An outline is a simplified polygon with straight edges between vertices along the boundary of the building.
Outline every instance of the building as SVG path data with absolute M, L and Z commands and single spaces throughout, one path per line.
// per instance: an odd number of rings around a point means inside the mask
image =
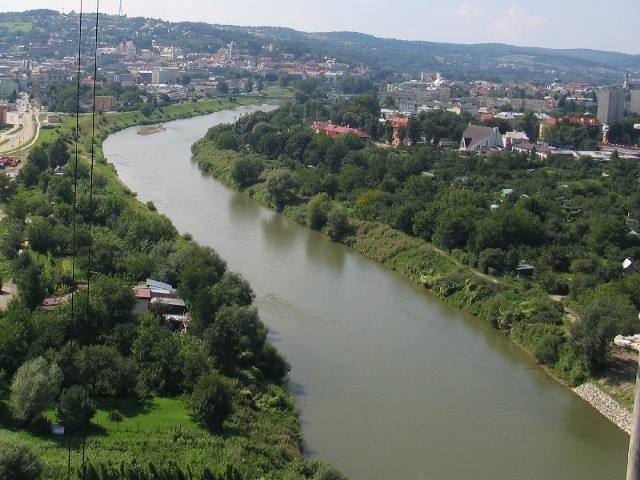
M 597 110 L 597 119 L 603 124 L 607 124 L 622 119 L 624 114 L 624 108 L 626 97 L 626 92 L 623 90 L 603 90 L 597 92 L 598 109 Z
M 95 106 L 96 110 L 104 112 L 111 111 L 115 110 L 116 104 L 116 98 L 113 96 L 95 96 Z
M 367 141 L 370 137 L 367 133 L 360 129 L 352 128 L 333 124 L 326 122 L 319 122 L 315 121 L 313 125 L 313 128 L 316 133 L 325 133 L 334 138 L 347 133 L 351 133 L 355 135 L 359 138 Z
M 487 127 L 474 125 L 470 125 L 464 130 L 459 146 L 459 150 L 469 152 L 482 152 L 488 149 L 492 149 L 498 147 L 502 147 L 502 136 L 497 127 Z
M 169 68 L 160 68 L 152 70 L 151 83 L 154 84 L 165 84 L 176 83 L 178 79 L 184 76 L 184 71 L 178 68 L 171 67 Z
M 630 107 L 629 109 L 631 113 L 640 114 L 640 90 L 631 90 L 630 93 Z
M 517 144 L 524 143 L 528 143 L 530 140 L 525 132 L 517 131 L 512 131 L 504 133 L 503 138 L 502 146 L 505 148 L 509 148 Z

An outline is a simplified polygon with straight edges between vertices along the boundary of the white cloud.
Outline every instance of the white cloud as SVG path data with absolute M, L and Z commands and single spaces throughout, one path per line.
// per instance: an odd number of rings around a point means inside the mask
M 499 18 L 490 23 L 490 33 L 497 34 L 503 38 L 497 41 L 505 41 L 503 40 L 514 41 L 521 37 L 525 30 L 529 30 L 536 29 L 547 23 L 548 19 L 545 17 L 537 15 L 531 15 L 523 9 L 515 5 L 498 13 Z
M 462 3 L 456 7 L 445 11 L 445 15 L 451 18 L 464 21 L 469 20 L 478 19 L 486 16 L 484 9 L 474 7 L 469 3 Z

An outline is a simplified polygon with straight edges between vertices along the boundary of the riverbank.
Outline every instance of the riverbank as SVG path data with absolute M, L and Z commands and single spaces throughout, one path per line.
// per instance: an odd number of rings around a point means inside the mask
M 352 232 L 343 242 L 366 257 L 377 261 L 409 278 L 415 283 L 428 289 L 446 302 L 477 317 L 509 335 L 513 341 L 524 348 L 528 353 L 537 358 L 535 347 L 528 343 L 524 328 L 513 332 L 512 319 L 522 315 L 521 311 L 534 312 L 539 307 L 545 312 L 551 313 L 559 309 L 558 315 L 563 315 L 564 306 L 543 293 L 526 289 L 518 281 L 506 283 L 473 270 L 441 250 L 417 238 L 405 234 L 386 225 L 351 218 Z M 220 151 L 198 142 L 194 157 L 202 169 L 231 188 L 238 189 L 232 178 L 233 166 L 240 154 L 232 151 Z M 617 404 L 628 414 L 629 401 L 625 400 L 621 406 L 608 391 L 617 398 L 628 396 L 627 389 L 617 390 L 608 388 L 615 383 L 604 380 L 587 390 L 599 389 L 599 402 L 588 402 L 617 425 L 622 414 L 609 415 L 609 405 Z M 545 365 L 544 370 L 551 376 L 570 388 L 580 384 L 564 364 L 560 372 L 552 365 Z M 274 208 L 265 193 L 264 176 L 259 183 L 241 191 L 264 206 Z M 283 214 L 307 226 L 307 205 L 303 203 L 284 207 Z M 506 302 L 496 303 L 495 298 L 498 292 L 507 292 L 516 300 L 509 309 Z M 566 315 L 564 322 L 568 325 L 576 319 Z M 634 379 L 624 381 L 633 386 Z M 587 399 L 593 398 L 593 393 Z
M 195 476 L 206 466 L 236 466 L 242 477 L 253 478 L 264 475 L 282 478 L 286 475 L 280 469 L 288 468 L 287 478 L 308 478 L 317 471 L 335 472 L 335 478 L 342 478 L 332 467 L 304 458 L 302 454 L 302 436 L 298 413 L 293 405 L 293 396 L 286 382 L 278 383 L 272 373 L 260 366 L 247 375 L 246 389 L 240 394 L 235 393 L 240 383 L 234 383 L 234 415 L 229 421 L 229 432 L 223 436 L 210 436 L 191 416 L 182 396 L 175 399 L 160 398 L 160 403 L 150 408 L 161 418 L 162 425 L 154 424 L 152 432 L 141 426 L 139 405 L 132 401 L 122 401 L 122 408 L 136 413 L 126 414 L 124 422 L 112 424 L 106 420 L 106 411 L 99 410 L 100 435 L 90 436 L 88 450 L 95 464 L 122 461 L 112 457 L 113 443 L 126 446 L 126 455 L 144 463 L 159 464 L 167 458 L 166 451 L 173 450 L 172 459 L 183 468 L 194 466 Z M 134 204 L 133 209 L 144 209 L 144 219 L 159 215 L 138 201 L 127 191 L 122 192 L 114 169 L 98 162 L 96 166 L 102 176 L 99 194 L 107 194 L 118 201 Z M 25 437 L 47 464 L 47 478 L 58 478 L 66 465 L 66 450 L 44 446 L 45 439 L 25 433 Z M 101 121 L 100 135 L 115 125 L 124 125 L 115 115 L 108 121 Z M 277 365 L 278 352 L 269 346 L 270 359 L 265 358 L 264 367 Z M 176 424 L 182 437 L 173 436 L 173 447 L 171 440 L 171 429 L 176 429 Z M 148 440 L 154 444 L 153 451 L 143 450 Z M 74 455 L 72 469 L 78 468 L 78 457 Z M 128 419 L 137 428 L 123 427 Z M 162 407 L 168 400 L 174 408 L 168 409 Z M 227 109 L 223 104 L 217 104 L 217 110 Z M 148 239 L 152 236 L 146 232 L 141 234 Z M 173 376 L 172 381 L 177 384 L 181 381 Z M 183 443 L 180 438 L 187 438 L 189 442 Z M 79 140 L 86 145 L 86 137 Z M 253 352 L 251 358 L 259 358 Z M 136 275 L 130 278 L 145 278 Z M 176 441 L 185 445 L 176 446 Z M 97 145 L 102 145 L 99 137 Z M 140 254 L 147 255 L 143 249 Z
M 436 299 L 434 295 L 387 268 L 269 209 L 201 173 L 191 155 L 191 144 L 204 136 L 212 123 L 230 123 L 238 113 L 225 112 L 209 118 L 175 122 L 162 134 L 145 138 L 137 135 L 134 128 L 110 137 L 104 146 L 109 162 L 114 164 L 122 181 L 143 202 L 152 202 L 158 211 L 172 219 L 178 230 L 215 249 L 255 287 L 258 306 L 278 345 L 292 363 L 292 383 L 301 415 L 307 455 L 324 458 L 339 466 L 351 478 L 461 478 L 469 475 L 479 479 L 501 477 L 525 478 L 535 471 L 539 478 L 583 478 L 595 474 L 600 478 L 618 478 L 628 442 L 627 435 L 564 387 L 539 370 L 528 355 L 486 325 Z M 464 455 L 453 453 L 461 438 L 466 438 Z M 504 458 L 505 447 L 510 451 L 509 459 Z
M 632 424 L 632 414 L 618 402 L 598 388 L 594 383 L 589 382 L 572 389 L 572 391 L 590 404 L 612 422 L 628 434 L 631 434 Z

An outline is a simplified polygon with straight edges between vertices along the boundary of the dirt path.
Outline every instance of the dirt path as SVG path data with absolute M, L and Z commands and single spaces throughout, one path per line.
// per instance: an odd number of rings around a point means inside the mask
M 12 282 L 6 282 L 2 284 L 2 288 L 0 291 L 0 310 L 6 309 L 8 302 L 17 295 L 17 290 L 16 285 Z

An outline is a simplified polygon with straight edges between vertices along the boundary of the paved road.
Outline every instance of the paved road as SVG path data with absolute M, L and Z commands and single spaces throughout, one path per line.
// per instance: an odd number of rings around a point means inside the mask
M 20 156 L 23 149 L 30 147 L 36 140 L 40 130 L 40 123 L 37 112 L 33 111 L 26 97 L 17 99 L 17 111 L 7 112 L 7 123 L 14 126 L 10 129 L 0 134 L 0 155 L 11 154 L 14 156 Z

